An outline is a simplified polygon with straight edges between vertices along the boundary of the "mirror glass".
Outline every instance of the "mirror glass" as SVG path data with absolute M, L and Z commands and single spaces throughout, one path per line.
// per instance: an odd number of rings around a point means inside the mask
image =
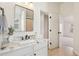
M 15 31 L 23 31 L 28 32 L 33 31 L 33 10 L 31 10 L 27 8 L 17 5 L 15 5 L 15 13 L 14 17 L 15 15 L 14 23 L 14 27 Z

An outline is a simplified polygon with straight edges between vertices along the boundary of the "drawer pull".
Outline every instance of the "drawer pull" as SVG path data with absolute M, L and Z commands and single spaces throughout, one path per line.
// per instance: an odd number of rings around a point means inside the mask
M 37 43 L 39 44 L 38 40 Z
M 36 56 L 36 53 L 33 55 Z

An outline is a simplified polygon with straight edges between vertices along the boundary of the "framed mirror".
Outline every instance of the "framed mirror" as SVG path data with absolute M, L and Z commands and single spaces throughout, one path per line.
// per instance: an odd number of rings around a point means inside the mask
M 33 14 L 34 14 L 33 10 L 31 10 L 27 8 L 23 7 L 19 5 L 15 5 L 15 13 L 14 17 L 15 15 L 14 20 L 14 27 L 15 31 L 20 31 L 29 32 L 33 31 Z

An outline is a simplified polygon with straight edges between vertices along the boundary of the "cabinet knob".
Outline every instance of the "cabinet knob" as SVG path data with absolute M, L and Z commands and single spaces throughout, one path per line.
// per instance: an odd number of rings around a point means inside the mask
M 37 43 L 39 44 L 38 40 Z
M 34 53 L 34 56 L 36 56 L 36 53 Z

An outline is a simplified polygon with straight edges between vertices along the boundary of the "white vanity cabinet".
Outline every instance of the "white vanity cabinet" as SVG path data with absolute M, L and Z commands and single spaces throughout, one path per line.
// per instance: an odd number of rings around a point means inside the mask
M 2 54 L 1 52 L 3 51 L 0 52 L 0 56 L 47 56 L 48 54 L 47 45 L 45 41 L 41 40 L 35 40 L 34 42 L 28 41 L 26 41 L 31 43 L 25 44 L 23 45 L 18 47 L 12 48 L 11 49 L 7 51 L 7 49 L 4 53 L 4 50 Z
M 41 50 L 34 51 L 34 56 L 47 56 L 48 55 L 47 52 L 47 48 L 45 47 L 43 48 L 39 49 Z
M 42 40 L 41 42 L 40 40 L 38 41 L 37 42 L 34 46 L 34 56 L 47 56 L 48 54 L 47 43 L 46 42 Z
M 27 46 L 15 49 L 16 50 L 12 50 L 8 52 L 6 52 L 2 54 L 0 54 L 0 55 L 5 56 L 33 56 L 34 52 L 33 54 L 33 47 L 34 46 L 31 45 Z

